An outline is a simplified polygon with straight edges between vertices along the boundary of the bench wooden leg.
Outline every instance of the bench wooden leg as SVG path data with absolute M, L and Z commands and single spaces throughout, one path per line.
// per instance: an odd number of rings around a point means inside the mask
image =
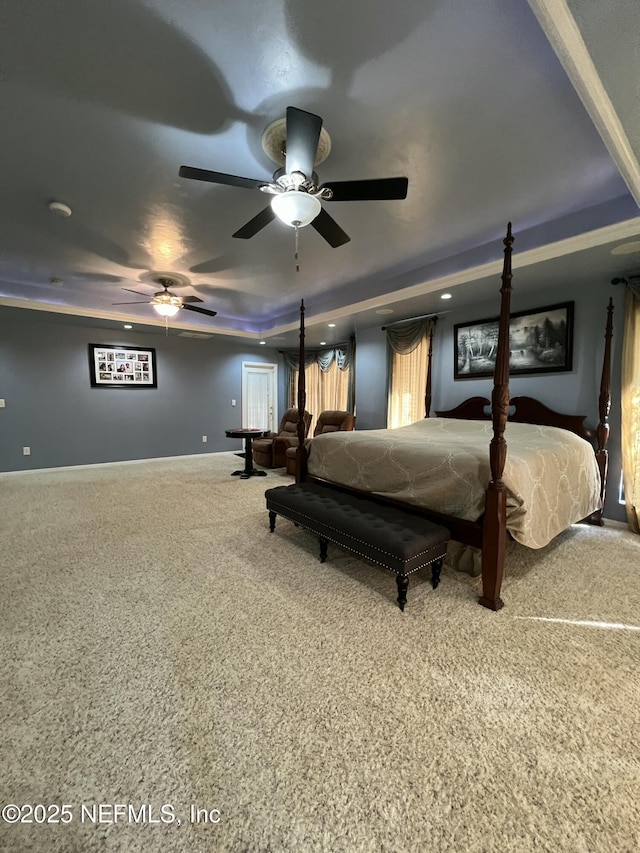
M 397 580 L 398 596 L 397 600 L 401 610 L 404 611 L 407 600 L 407 591 L 409 583 L 409 579 L 407 575 L 397 574 Z
M 432 563 L 432 576 L 431 580 L 432 584 L 432 588 L 435 590 L 439 584 L 442 567 L 443 563 L 443 559 L 439 559 Z
M 273 532 L 275 528 L 275 524 L 277 515 L 275 512 L 270 510 L 269 513 L 269 522 L 270 532 Z
M 326 561 L 328 541 L 321 537 L 319 537 L 320 555 L 320 562 L 324 563 Z

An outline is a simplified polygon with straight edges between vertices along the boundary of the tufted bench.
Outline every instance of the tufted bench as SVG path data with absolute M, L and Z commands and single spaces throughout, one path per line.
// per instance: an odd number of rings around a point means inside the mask
M 438 586 L 442 564 L 450 534 L 446 528 L 412 513 L 319 483 L 305 482 L 299 484 L 270 488 L 265 492 L 266 504 L 269 511 L 270 530 L 274 532 L 276 517 L 280 515 L 319 536 L 321 562 L 325 562 L 329 540 L 396 573 L 399 609 L 404 610 L 410 574 L 428 565 L 432 565 L 432 585 L 434 589 Z

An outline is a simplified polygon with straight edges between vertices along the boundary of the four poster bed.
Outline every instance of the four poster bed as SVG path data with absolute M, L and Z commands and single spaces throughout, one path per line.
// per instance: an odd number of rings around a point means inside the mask
M 602 508 L 606 487 L 609 426 L 612 319 L 612 299 L 608 304 L 597 429 L 591 430 L 584 425 L 585 416 L 559 414 L 531 397 L 509 397 L 509 332 L 512 236 L 510 222 L 504 244 L 499 332 L 492 398 L 471 397 L 452 410 L 436 412 L 436 418 L 429 417 L 431 404 L 431 341 L 425 402 L 426 416 L 422 422 L 392 430 L 366 430 L 317 436 L 306 449 L 301 421 L 296 461 L 296 484 L 316 484 L 372 500 L 381 505 L 407 511 L 407 517 L 419 516 L 450 532 L 452 540 L 481 549 L 482 605 L 496 611 L 504 605 L 500 596 L 508 535 L 530 548 L 544 547 L 559 532 L 579 520 L 602 525 Z M 306 399 L 304 365 L 304 307 L 301 303 L 298 411 L 304 412 Z

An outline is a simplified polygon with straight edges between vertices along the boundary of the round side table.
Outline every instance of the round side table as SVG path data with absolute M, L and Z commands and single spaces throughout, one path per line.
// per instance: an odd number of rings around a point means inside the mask
M 266 476 L 266 471 L 258 470 L 253 467 L 252 439 L 268 437 L 270 434 L 270 430 L 236 428 L 225 431 L 225 435 L 230 438 L 237 438 L 245 440 L 245 464 L 244 469 L 232 472 L 232 476 L 238 476 L 242 479 L 247 479 L 253 476 Z

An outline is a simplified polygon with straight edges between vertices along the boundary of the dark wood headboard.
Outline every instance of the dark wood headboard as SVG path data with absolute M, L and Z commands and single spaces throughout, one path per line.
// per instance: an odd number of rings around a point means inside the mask
M 568 430 L 589 441 L 593 441 L 595 437 L 595 431 L 586 427 L 584 423 L 586 416 L 582 415 L 568 415 L 554 411 L 536 399 L 528 396 L 518 396 L 510 399 L 510 411 L 507 420 L 511 422 L 524 423 L 558 427 Z M 489 399 L 478 396 L 467 399 L 451 410 L 435 411 L 438 417 L 475 420 L 491 420 L 490 408 L 491 404 Z

